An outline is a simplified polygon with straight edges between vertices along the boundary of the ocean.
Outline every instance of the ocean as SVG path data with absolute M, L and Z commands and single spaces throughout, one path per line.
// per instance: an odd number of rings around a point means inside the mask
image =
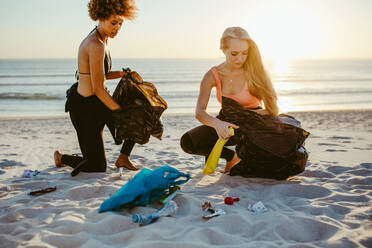
M 296 60 L 273 62 L 275 61 L 264 61 L 266 69 L 271 77 L 277 92 L 281 112 L 339 110 L 372 109 L 372 60 L 358 60 Z M 69 86 L 75 82 L 74 75 L 77 65 L 76 59 L 0 59 L 0 118 L 19 117 L 44 117 L 67 116 L 64 111 L 65 93 Z M 113 70 L 119 70 L 123 67 L 128 67 L 138 72 L 144 80 L 154 83 L 159 93 L 167 102 L 169 107 L 164 114 L 193 114 L 198 96 L 200 82 L 204 74 L 213 66 L 223 62 L 223 58 L 218 59 L 113 59 Z M 213 89 L 208 108 L 209 113 L 216 113 L 220 107 L 215 96 L 215 91 Z M 112 94 L 120 79 L 107 81 L 106 85 Z

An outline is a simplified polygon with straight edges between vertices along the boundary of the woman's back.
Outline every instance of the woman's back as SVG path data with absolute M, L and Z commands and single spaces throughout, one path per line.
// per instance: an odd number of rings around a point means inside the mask
M 104 64 L 104 74 L 107 74 L 111 69 L 111 59 L 109 53 L 106 53 L 106 47 L 103 40 L 98 37 L 99 35 L 97 29 L 94 29 L 81 43 L 79 47 L 78 56 L 78 68 L 79 78 L 78 93 L 83 96 L 86 97 L 90 96 L 94 94 L 93 88 L 92 77 L 95 74 L 99 73 L 98 71 L 91 68 L 98 68 L 91 65 L 91 63 L 97 62 L 101 65 L 97 67 L 102 69 Z M 92 55 L 99 60 L 97 61 L 96 59 L 92 60 Z

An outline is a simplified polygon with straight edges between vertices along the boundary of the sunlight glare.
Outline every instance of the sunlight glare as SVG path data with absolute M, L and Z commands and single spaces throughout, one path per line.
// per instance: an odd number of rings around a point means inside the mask
M 274 73 L 279 74 L 287 74 L 289 71 L 289 63 L 288 58 L 282 57 L 275 60 Z
M 295 8 L 289 5 L 282 7 L 279 2 L 272 5 L 271 8 L 262 8 L 266 11 L 266 15 L 269 16 L 271 21 L 255 23 L 254 30 L 257 42 L 259 46 L 263 57 L 273 59 L 278 61 L 278 70 L 284 69 L 285 67 L 286 60 L 301 58 L 311 56 L 316 50 L 320 48 L 323 36 L 322 31 L 322 27 L 315 15 L 305 6 L 298 6 Z M 309 30 L 317 30 L 317 35 L 310 35 Z

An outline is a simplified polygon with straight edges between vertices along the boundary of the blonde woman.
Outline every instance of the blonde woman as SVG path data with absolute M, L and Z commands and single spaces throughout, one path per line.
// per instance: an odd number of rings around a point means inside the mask
M 230 134 L 228 127 L 240 128 L 235 124 L 221 120 L 208 114 L 206 110 L 209 101 L 212 88 L 216 86 L 217 100 L 222 104 L 222 96 L 233 99 L 242 106 L 263 115 L 278 115 L 277 96 L 272 84 L 264 69 L 259 51 L 256 44 L 250 37 L 247 31 L 240 27 L 229 27 L 224 32 L 221 38 L 220 47 L 226 58 L 224 62 L 211 68 L 205 75 L 201 82 L 199 95 L 196 108 L 196 118 L 204 125 L 196 127 L 183 135 L 181 139 L 181 146 L 184 151 L 191 154 L 201 155 L 207 157 L 211 151 L 218 138 L 224 139 L 228 138 Z M 238 163 L 240 159 L 234 151 L 224 147 L 221 155 L 226 161 L 225 172 L 229 172 L 234 165 Z M 224 146 L 236 145 L 238 140 L 233 136 Z

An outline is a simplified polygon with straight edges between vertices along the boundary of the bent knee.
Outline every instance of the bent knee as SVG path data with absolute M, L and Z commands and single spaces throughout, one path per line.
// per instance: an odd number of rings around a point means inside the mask
M 180 141 L 180 145 L 184 152 L 191 154 L 195 154 L 195 151 L 193 143 L 191 138 L 189 134 L 190 133 L 186 133 L 181 137 Z

